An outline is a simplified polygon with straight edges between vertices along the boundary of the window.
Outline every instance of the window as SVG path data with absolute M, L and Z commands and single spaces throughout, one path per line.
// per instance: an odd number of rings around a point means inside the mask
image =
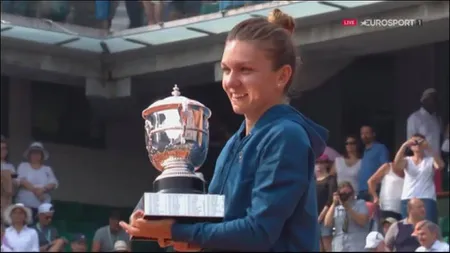
M 43 82 L 32 82 L 31 86 L 32 106 L 32 135 L 35 140 L 86 147 L 101 148 L 105 148 L 105 127 L 104 123 L 94 116 L 88 100 L 85 95 L 85 91 L 84 87 L 71 86 L 67 85 Z
M 1 134 L 5 136 L 9 136 L 9 78 L 5 76 L 1 76 Z

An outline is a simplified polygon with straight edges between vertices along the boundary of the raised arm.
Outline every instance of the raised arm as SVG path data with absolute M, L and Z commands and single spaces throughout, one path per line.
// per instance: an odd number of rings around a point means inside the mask
M 273 132 L 261 154 L 261 162 L 256 172 L 251 198 L 252 203 L 245 217 L 216 224 L 206 223 L 190 224 L 179 224 L 175 223 L 172 227 L 172 240 L 193 244 L 203 248 L 219 248 L 242 251 L 269 251 L 280 236 L 283 226 L 299 204 L 312 209 L 307 212 L 313 213 L 317 211 L 314 206 L 308 206 L 300 203 L 301 199 L 308 198 L 317 198 L 306 192 L 313 192 L 315 185 L 311 183 L 313 179 L 312 163 L 314 158 L 309 145 L 309 140 L 304 129 L 288 125 L 280 128 Z M 291 153 L 294 149 L 298 155 L 293 156 L 283 155 Z M 309 216 L 310 222 L 317 222 L 316 217 L 313 221 Z
M 373 201 L 374 203 L 378 203 L 379 195 L 376 193 L 377 185 L 380 184 L 384 176 L 389 172 L 390 166 L 390 164 L 389 163 L 385 163 L 370 177 L 367 183 L 368 183 L 368 190 L 372 197 L 373 197 Z
M 399 173 L 406 168 L 405 152 L 407 148 L 411 146 L 413 144 L 414 140 L 410 139 L 403 143 L 397 152 L 394 159 L 393 165 L 393 169 L 398 173 Z

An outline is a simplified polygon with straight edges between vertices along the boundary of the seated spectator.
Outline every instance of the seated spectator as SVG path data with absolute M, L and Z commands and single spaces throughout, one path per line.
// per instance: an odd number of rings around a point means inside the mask
M 413 231 L 416 224 L 425 219 L 425 206 L 422 200 L 414 198 L 408 201 L 408 217 L 395 223 L 391 225 L 387 232 L 385 237 L 385 241 L 386 245 L 390 251 L 403 252 L 412 252 L 420 246 L 418 241 L 416 237 L 412 236 Z
M 142 1 L 142 4 L 144 8 L 145 13 L 147 17 L 148 25 L 152 25 L 157 24 L 163 22 L 162 16 L 163 12 L 163 9 L 166 3 L 163 1 L 158 1 L 152 0 L 154 1 Z M 184 1 L 179 1 L 182 2 Z
M 3 213 L 4 209 L 9 206 L 12 202 L 12 198 L 14 191 L 14 182 L 12 179 L 16 174 L 15 168 L 12 164 L 8 162 L 8 146 L 5 138 L 2 134 L 1 139 L 1 212 Z
M 345 148 L 345 152 L 343 157 L 336 157 L 332 169 L 331 167 L 330 175 L 336 175 L 338 185 L 342 182 L 347 181 L 351 183 L 357 193 L 359 188 L 358 185 L 358 175 L 360 170 L 361 162 L 358 144 L 358 139 L 354 136 L 350 135 L 346 137 Z
M 10 225 L 5 231 L 3 241 L 7 243 L 9 249 L 12 249 L 12 252 L 39 252 L 39 244 L 38 235 L 35 229 L 26 226 L 32 223 L 32 213 L 30 209 L 26 207 L 22 204 L 14 204 L 6 208 L 4 214 L 5 224 Z
M 367 235 L 366 240 L 365 249 L 370 252 L 389 252 L 386 247 L 384 242 L 384 238 L 382 234 L 378 232 L 374 231 L 372 232 L 371 232 Z
M 395 170 L 400 173 L 401 171 L 405 171 L 405 179 L 401 198 L 402 200 L 402 214 L 405 218 L 407 214 L 407 202 L 413 198 L 419 198 L 424 202 L 425 206 L 427 219 L 434 222 L 437 222 L 438 216 L 437 210 L 436 193 L 434 182 L 434 170 L 443 168 L 445 165 L 441 157 L 437 152 L 432 150 L 424 136 L 420 134 L 415 134 L 412 138 L 405 142 L 400 148 L 395 156 L 394 165 Z M 409 147 L 414 155 L 405 157 L 405 152 Z M 432 153 L 436 153 L 432 157 L 425 155 L 425 151 Z
M 393 168 L 392 163 L 386 163 L 381 166 L 374 175 L 371 176 L 368 181 L 369 192 L 373 199 L 373 203 L 380 205 L 381 213 L 381 218 L 392 217 L 398 220 L 402 220 L 401 209 L 401 199 L 402 191 L 404 180 L 404 172 L 402 171 L 396 172 Z M 377 187 L 381 182 L 380 199 L 377 193 Z
M 38 211 L 38 221 L 34 227 L 38 233 L 39 240 L 40 252 L 62 252 L 63 249 L 66 243 L 66 239 L 60 237 L 56 228 L 51 225 L 52 220 L 54 213 L 54 209 L 52 204 L 48 203 L 44 203 L 39 206 Z
M 73 236 L 70 246 L 71 246 L 71 251 L 74 252 L 87 252 L 87 247 L 86 238 L 84 234 L 77 234 Z
M 118 241 L 116 241 L 114 245 L 114 252 L 130 252 L 128 248 L 127 242 L 120 240 Z
M 364 250 L 366 236 L 369 234 L 369 212 L 364 200 L 355 200 L 355 192 L 350 182 L 341 182 L 338 187 L 338 191 L 334 193 L 333 202 L 326 215 L 325 220 L 325 226 L 335 228 L 335 233 L 332 240 L 332 252 L 349 251 L 360 251 Z
M 24 153 L 24 157 L 29 161 L 20 164 L 18 168 L 18 177 L 17 179 L 20 185 L 16 198 L 16 203 L 22 203 L 33 211 L 33 216 L 34 218 L 37 214 L 38 207 L 43 203 L 51 203 L 51 191 L 57 188 L 58 182 L 53 172 L 52 168 L 43 164 L 49 157 L 49 153 L 40 142 L 33 142 Z
M 13 250 L 6 239 L 5 238 L 5 228 L 3 222 L 1 222 L 1 252 L 13 252 Z
M 322 252 L 327 252 L 331 250 L 332 231 L 332 227 L 328 227 L 324 225 L 324 220 L 327 212 L 331 205 L 333 201 L 333 193 L 337 191 L 337 186 L 336 179 L 333 175 L 329 175 L 329 171 L 331 162 L 327 156 L 324 154 L 316 159 L 315 169 L 316 185 L 317 200 L 318 208 L 318 221 L 321 227 L 321 236 L 320 247 Z
M 128 243 L 129 241 L 129 235 L 123 230 L 119 224 L 120 218 L 120 214 L 117 210 L 111 213 L 109 220 L 109 225 L 99 228 L 96 232 L 93 239 L 92 252 L 110 252 L 114 250 L 114 244 L 118 241 L 122 240 Z
M 414 232 L 414 236 L 417 236 L 419 242 L 421 246 L 414 251 L 418 252 L 449 252 L 449 244 L 443 241 L 442 238 L 440 229 L 438 225 L 430 221 L 425 220 L 417 224 Z
M 383 230 L 383 234 L 386 235 L 388 230 L 389 230 L 390 226 L 398 221 L 398 220 L 392 217 L 384 217 L 386 218 L 382 218 L 382 220 L 380 222 L 381 226 L 382 224 Z

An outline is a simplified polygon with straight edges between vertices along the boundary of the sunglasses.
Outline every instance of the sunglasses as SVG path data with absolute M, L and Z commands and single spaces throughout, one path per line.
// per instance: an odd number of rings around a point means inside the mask
M 355 145 L 358 143 L 354 142 L 345 142 L 345 145 Z

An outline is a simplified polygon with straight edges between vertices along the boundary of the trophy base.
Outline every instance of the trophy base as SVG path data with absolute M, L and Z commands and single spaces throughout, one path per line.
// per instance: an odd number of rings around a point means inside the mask
M 216 223 L 222 221 L 224 216 L 224 201 L 225 199 L 223 195 L 203 194 L 173 193 L 144 193 L 143 199 L 144 205 L 144 218 L 148 220 L 173 219 L 178 223 L 187 224 L 206 222 Z M 150 238 L 132 237 L 131 240 L 136 241 L 153 241 L 154 239 Z
M 204 194 L 206 191 L 205 186 L 205 182 L 201 179 L 197 177 L 167 177 L 163 178 L 160 178 L 154 181 L 153 186 L 155 192 L 160 193 L 169 193 L 198 194 Z

